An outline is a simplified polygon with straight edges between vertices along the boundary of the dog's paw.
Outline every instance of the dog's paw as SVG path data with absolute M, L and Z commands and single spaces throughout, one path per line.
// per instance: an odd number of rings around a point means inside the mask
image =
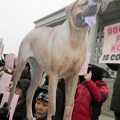
M 33 120 L 37 120 L 34 116 L 33 119 Z

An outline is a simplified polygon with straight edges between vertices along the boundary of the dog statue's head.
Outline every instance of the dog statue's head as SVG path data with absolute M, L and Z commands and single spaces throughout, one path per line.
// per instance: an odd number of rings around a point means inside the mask
M 95 24 L 95 17 L 100 7 L 100 5 L 103 12 L 106 8 L 108 3 L 107 0 L 77 0 L 66 8 L 66 12 L 71 21 L 75 26 L 79 28 L 80 27 L 85 27 L 89 25 L 90 26 L 92 26 L 92 24 Z

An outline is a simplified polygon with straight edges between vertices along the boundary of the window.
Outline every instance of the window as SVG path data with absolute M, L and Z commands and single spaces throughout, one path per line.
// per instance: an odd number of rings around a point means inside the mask
M 99 47 L 97 45 L 95 48 L 95 53 L 99 53 Z
M 104 37 L 102 36 L 100 40 L 101 43 L 103 43 Z
M 98 37 L 97 36 L 96 43 L 99 43 L 100 42 L 100 38 Z
M 102 53 L 102 51 L 103 47 L 101 46 L 100 45 L 99 52 Z

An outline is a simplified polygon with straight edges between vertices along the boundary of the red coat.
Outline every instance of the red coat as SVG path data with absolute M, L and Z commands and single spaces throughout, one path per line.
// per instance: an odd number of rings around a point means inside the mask
M 101 92 L 105 94 L 107 98 L 108 94 L 108 89 L 105 82 L 101 81 L 98 81 L 94 83 L 91 79 L 89 82 L 84 82 L 78 86 L 76 93 L 76 97 L 75 98 L 73 111 L 72 116 L 72 120 L 91 120 L 92 114 L 92 107 L 91 103 L 93 99 L 93 98 L 98 102 L 102 101 L 102 96 Z

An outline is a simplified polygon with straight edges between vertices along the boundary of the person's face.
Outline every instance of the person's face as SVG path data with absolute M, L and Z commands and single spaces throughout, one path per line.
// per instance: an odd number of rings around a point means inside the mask
M 15 91 L 15 93 L 21 96 L 23 95 L 22 89 L 18 87 L 17 87 Z
M 15 91 L 15 93 L 19 95 L 19 101 L 25 100 L 24 99 L 24 97 L 23 92 L 21 88 L 17 87 Z
M 35 111 L 37 118 L 42 118 L 46 116 L 47 116 L 48 108 L 48 102 L 44 101 L 40 99 L 41 100 L 37 100 L 35 104 Z

